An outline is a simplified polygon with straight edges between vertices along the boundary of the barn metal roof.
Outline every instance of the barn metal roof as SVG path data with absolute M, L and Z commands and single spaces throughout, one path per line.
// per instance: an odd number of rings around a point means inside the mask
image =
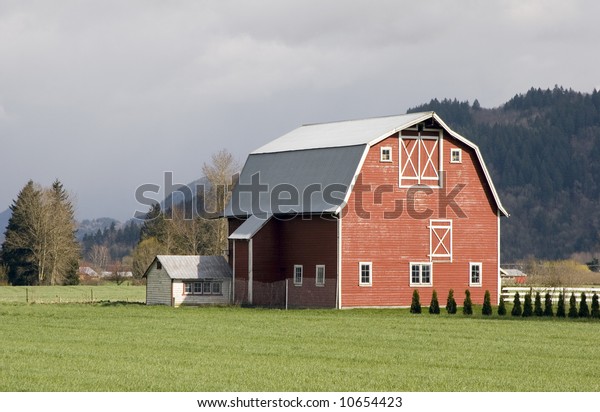
M 401 115 L 328 123 L 305 125 L 290 132 L 253 151 L 252 154 L 266 153 L 334 147 L 365 145 L 379 138 L 384 138 L 400 130 L 413 125 L 431 116 L 433 112 L 421 112 Z
M 229 239 L 242 239 L 246 240 L 251 238 L 271 219 L 272 215 L 252 215 L 233 232 L 229 237 Z
M 355 175 L 357 167 L 366 149 L 366 144 L 357 146 L 291 151 L 275 153 L 251 154 L 248 158 L 233 193 L 232 198 L 225 211 L 225 216 L 275 215 L 279 214 L 335 212 L 342 204 Z
M 232 278 L 232 273 L 231 268 L 223 256 L 209 256 L 187 255 L 159 255 L 155 258 L 158 259 L 171 279 L 213 279 Z
M 510 216 L 503 207 L 477 145 L 450 129 L 435 112 L 423 112 L 403 115 L 302 126 L 252 152 L 248 158 L 224 214 L 227 217 L 246 217 L 254 215 L 278 214 L 339 213 L 347 201 L 369 147 L 398 132 L 430 119 L 434 120 L 453 137 L 474 150 L 500 214 Z

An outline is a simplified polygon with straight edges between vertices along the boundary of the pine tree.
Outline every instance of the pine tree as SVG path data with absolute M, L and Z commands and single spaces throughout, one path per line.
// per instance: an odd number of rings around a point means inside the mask
M 523 311 L 522 316 L 524 317 L 528 317 L 532 316 L 533 312 L 532 302 L 530 293 L 526 293 L 524 300 Z
M 463 303 L 463 314 L 466 315 L 472 315 L 473 311 L 472 310 L 472 303 L 470 295 L 470 291 L 468 290 L 469 289 L 465 290 L 465 299 Z
M 590 316 L 589 309 L 589 308 L 586 301 L 586 296 L 584 292 L 582 292 L 581 295 L 580 305 L 579 307 L 578 316 L 582 318 L 586 318 Z
M 561 293 L 560 291 L 557 305 L 557 309 L 556 316 L 558 317 L 562 317 L 562 318 L 566 317 L 565 307 L 564 296 L 562 292 Z
M 487 316 L 492 315 L 492 308 L 491 303 L 490 292 L 486 289 L 484 296 L 484 300 L 482 308 L 482 315 L 486 315 Z
M 570 303 L 568 315 L 568 317 L 573 318 L 577 318 L 578 316 L 577 306 L 576 303 L 576 299 L 574 295 L 574 293 L 572 293 L 570 299 L 569 303 Z
M 440 309 L 438 300 L 437 293 L 434 289 L 432 295 L 432 297 L 429 308 L 429 313 L 432 314 L 440 314 Z
M 507 312 L 504 299 L 501 295 L 499 305 L 497 311 L 498 315 L 501 316 L 505 316 Z
M 448 314 L 456 314 L 457 310 L 457 305 L 453 295 L 453 289 L 450 289 L 448 295 L 447 301 L 446 308 Z
M 545 295 L 544 310 L 544 316 L 552 317 L 554 315 L 553 310 L 552 304 L 552 300 L 551 296 L 549 292 L 548 291 Z
M 534 313 L 535 315 L 540 317 L 543 316 L 544 312 L 542 307 L 541 298 L 539 291 L 537 293 L 536 291 L 534 306 Z
M 520 297 L 518 292 L 516 292 L 514 296 L 513 307 L 511 311 L 511 315 L 514 316 L 520 316 L 522 315 L 522 311 Z
M 410 311 L 410 313 L 419 314 L 421 313 L 421 307 L 419 295 L 418 290 L 415 289 L 413 293 L 411 306 Z
M 600 307 L 598 295 L 595 292 L 592 298 L 591 311 L 591 317 L 594 318 L 600 318 Z

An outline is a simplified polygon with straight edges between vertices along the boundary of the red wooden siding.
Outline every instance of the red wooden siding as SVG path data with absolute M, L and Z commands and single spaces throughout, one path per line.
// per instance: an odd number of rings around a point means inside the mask
M 470 289 L 474 303 L 482 303 L 485 290 L 489 290 L 493 298 L 498 295 L 498 219 L 495 203 L 473 150 L 444 133 L 443 139 L 434 148 L 434 141 L 427 141 L 424 146 L 429 151 L 442 150 L 442 167 L 445 173 L 444 188 L 399 188 L 399 167 L 402 160 L 400 143 L 397 134 L 371 147 L 361 170 L 358 182 L 343 213 L 342 226 L 342 306 L 409 306 L 414 288 L 410 286 L 410 263 L 430 262 L 430 219 L 452 220 L 452 262 L 432 262 L 432 286 L 418 286 L 422 305 L 429 305 L 432 289 L 437 291 L 440 304 L 444 306 L 449 289 L 454 289 L 457 302 L 462 305 L 465 289 Z M 359 286 L 359 262 L 372 262 L 372 286 Z M 482 263 L 482 287 L 470 287 L 470 262 Z M 393 147 L 392 162 L 380 162 L 380 150 L 382 146 Z M 453 147 L 462 149 L 462 163 L 450 163 L 450 151 Z M 420 169 L 429 176 L 431 162 Z M 442 243 L 447 248 L 449 238 L 445 238 Z M 458 196 L 451 195 L 460 189 Z M 432 187 L 439 182 L 431 182 Z

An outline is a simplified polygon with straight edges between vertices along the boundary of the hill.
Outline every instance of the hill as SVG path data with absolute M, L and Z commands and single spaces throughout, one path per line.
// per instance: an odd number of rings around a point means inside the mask
M 531 89 L 526 94 L 518 94 L 498 108 L 486 109 L 481 107 L 477 100 L 472 104 L 447 99 L 437 100 L 412 108 L 408 112 L 433 110 L 439 114 L 450 127 L 479 146 L 503 202 L 512 216 L 502 221 L 502 261 L 510 262 L 530 256 L 545 259 L 562 259 L 578 254 L 598 256 L 600 249 L 600 92 L 582 93 L 556 86 L 553 90 Z

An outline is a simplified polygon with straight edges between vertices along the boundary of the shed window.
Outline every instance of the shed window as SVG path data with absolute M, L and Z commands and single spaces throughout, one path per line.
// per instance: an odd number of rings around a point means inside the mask
M 222 295 L 222 281 L 205 281 L 201 282 L 184 282 L 184 294 L 188 295 Z
M 482 284 L 482 263 L 478 262 L 471 262 L 470 265 L 470 286 L 481 286 Z
M 380 154 L 380 161 L 383 162 L 392 162 L 392 148 L 390 147 L 381 147 Z
M 359 265 L 359 285 L 362 286 L 371 286 L 372 284 L 372 262 L 360 262 Z
M 431 263 L 410 263 L 410 286 L 432 286 L 432 267 Z
M 163 267 L 161 262 L 158 259 L 157 262 L 156 266 L 157 270 L 162 270 L 162 266 Z
M 324 286 L 325 282 L 325 265 L 317 265 L 316 267 L 315 282 L 316 286 Z
M 303 266 L 301 265 L 294 265 L 294 277 L 293 279 L 294 285 L 298 286 L 302 286 L 303 274 Z

